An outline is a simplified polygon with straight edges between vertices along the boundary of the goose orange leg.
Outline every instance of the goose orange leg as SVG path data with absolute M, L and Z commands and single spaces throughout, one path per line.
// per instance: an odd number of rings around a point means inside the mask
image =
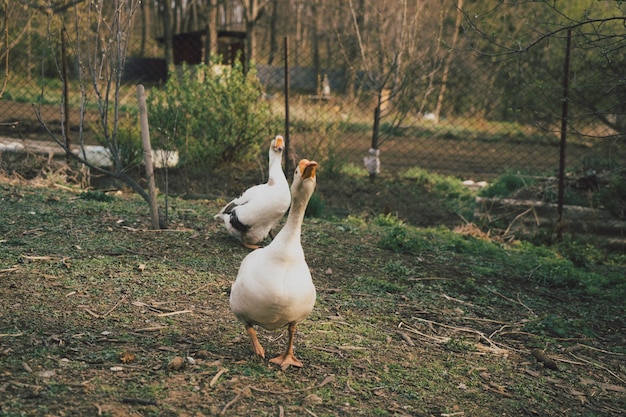
M 242 245 L 247 248 L 252 249 L 257 249 L 261 247 L 260 245 L 252 244 L 254 243 L 249 243 L 244 237 L 241 241 Z
M 288 347 L 285 353 L 281 355 L 270 360 L 270 362 L 278 365 L 284 370 L 291 366 L 299 367 L 303 367 L 302 362 L 295 357 L 293 350 L 293 346 L 294 338 L 296 330 L 296 324 L 290 323 L 288 327 L 289 335 Z
M 256 331 L 255 330 L 252 325 L 246 325 L 246 330 L 250 337 L 253 349 L 255 354 L 263 358 L 265 358 L 265 353 L 264 348 L 263 348 L 258 340 Z

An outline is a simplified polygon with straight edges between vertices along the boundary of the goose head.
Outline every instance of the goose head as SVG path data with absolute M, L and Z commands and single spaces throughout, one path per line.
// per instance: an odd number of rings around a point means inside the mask
M 307 159 L 301 159 L 295 169 L 293 181 L 291 188 L 292 194 L 292 198 L 296 199 L 297 198 L 306 204 L 313 193 L 316 185 L 316 171 L 318 164 L 316 161 L 311 161 Z
M 282 155 L 285 148 L 285 141 L 282 135 L 277 135 L 272 141 L 269 150 L 269 164 L 270 168 L 274 166 L 280 166 L 282 161 Z
M 278 135 L 272 140 L 271 145 L 271 150 L 274 152 L 278 153 L 282 153 L 285 147 L 285 141 L 283 137 L 284 136 Z

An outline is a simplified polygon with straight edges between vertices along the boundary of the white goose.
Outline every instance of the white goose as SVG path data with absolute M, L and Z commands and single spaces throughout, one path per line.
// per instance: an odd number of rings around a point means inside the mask
M 286 353 L 269 360 L 285 369 L 290 366 L 303 367 L 302 362 L 295 357 L 293 349 L 294 337 L 297 325 L 309 315 L 313 308 L 316 298 L 316 292 L 300 240 L 302 223 L 307 205 L 316 185 L 316 175 L 317 162 L 302 159 L 295 170 L 291 191 L 292 195 L 291 206 L 285 225 L 269 245 L 248 254 L 241 263 L 236 279 L 232 286 L 230 296 L 230 305 L 234 314 L 244 325 L 250 337 L 254 352 L 264 358 L 266 353 L 258 340 L 255 324 L 271 331 L 288 325 L 289 338 Z
M 242 195 L 228 203 L 213 217 L 223 219 L 225 226 L 229 233 L 239 239 L 244 246 L 253 249 L 259 248 L 257 244 L 268 236 L 272 234 L 272 230 L 288 209 L 291 199 L 289 185 L 282 168 L 282 154 L 285 147 L 284 137 L 278 135 L 272 140 L 269 152 L 269 177 L 267 183 L 256 185 L 246 190 Z

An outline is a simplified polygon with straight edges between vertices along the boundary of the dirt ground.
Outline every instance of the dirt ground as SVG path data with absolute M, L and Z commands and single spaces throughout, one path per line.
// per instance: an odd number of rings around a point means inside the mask
M 525 276 L 486 273 L 490 257 L 468 257 L 451 250 L 425 250 L 417 255 L 396 253 L 379 247 L 380 231 L 355 222 L 306 219 L 302 244 L 319 294 L 313 314 L 299 328 L 295 350 L 305 367 L 283 371 L 252 355 L 245 331 L 228 310 L 228 290 L 242 258 L 249 252 L 231 239 L 211 217 L 223 202 L 219 200 L 173 200 L 170 207 L 170 230 L 150 232 L 145 204 L 124 194 L 116 194 L 111 201 L 81 198 L 71 187 L 4 178 L 0 185 L 0 248 L 0 416 L 251 416 L 508 416 L 619 416 L 626 411 L 623 309 L 571 295 L 568 289 L 547 287 Z M 272 356 L 279 353 L 287 341 L 284 332 L 260 332 L 261 342 Z

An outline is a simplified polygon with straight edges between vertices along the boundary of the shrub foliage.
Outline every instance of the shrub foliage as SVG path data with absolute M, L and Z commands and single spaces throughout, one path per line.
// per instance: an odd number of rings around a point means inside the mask
M 248 161 L 254 158 L 269 135 L 275 134 L 277 123 L 271 112 L 269 104 L 263 98 L 263 89 L 253 68 L 246 74 L 240 64 L 236 63 L 232 68 L 216 65 L 199 65 L 192 68 L 184 65 L 171 74 L 163 89 L 152 89 L 148 102 L 150 123 L 153 131 L 158 132 L 153 139 L 153 145 L 169 150 L 178 150 L 180 157 L 180 162 L 190 172 L 203 172 L 224 164 Z

